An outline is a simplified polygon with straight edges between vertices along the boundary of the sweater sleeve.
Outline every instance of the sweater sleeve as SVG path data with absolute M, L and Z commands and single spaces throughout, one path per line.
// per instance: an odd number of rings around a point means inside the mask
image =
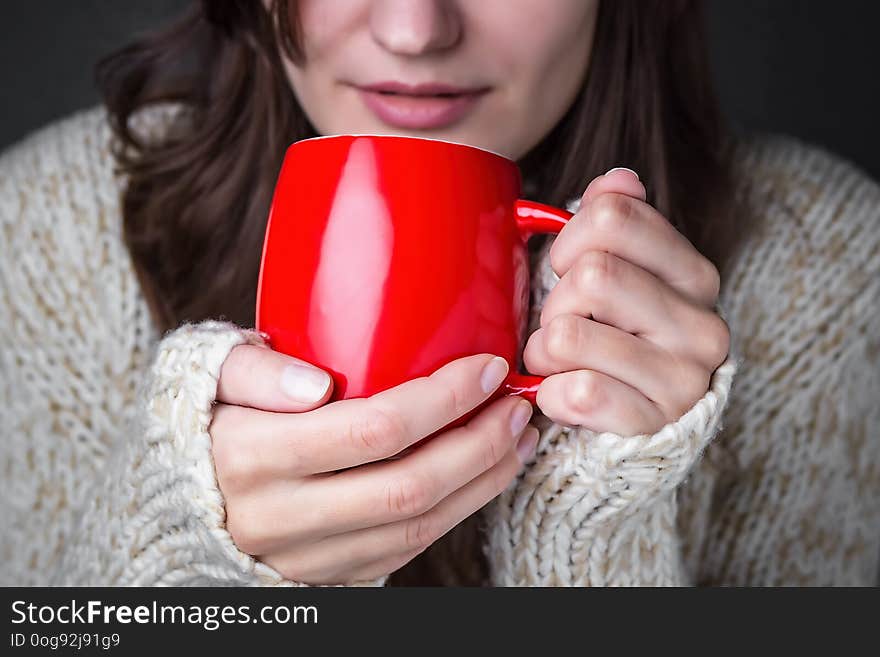
M 126 432 L 86 500 L 73 535 L 67 542 L 51 582 L 58 584 L 82 584 L 103 583 L 148 585 L 303 585 L 285 579 L 273 569 L 237 549 L 225 527 L 224 501 L 214 471 L 209 430 L 221 366 L 232 348 L 240 344 L 264 344 L 259 334 L 225 322 L 207 320 L 197 324 L 186 324 L 169 333 L 159 344 L 132 425 Z M 381 585 L 385 578 L 381 578 L 357 585 Z
M 724 304 L 744 362 L 737 377 L 738 395 L 731 401 L 726 432 L 708 448 L 704 463 L 683 486 L 679 498 L 682 530 L 690 537 L 685 552 L 689 572 L 698 584 L 733 586 L 874 586 L 880 583 L 880 291 L 880 186 L 851 164 L 820 149 L 784 137 L 753 137 L 736 163 L 744 181 L 740 195 L 757 223 L 740 259 L 727 271 Z
M 708 392 L 688 412 L 653 435 L 624 436 L 557 424 L 537 412 L 532 422 L 541 432 L 535 456 L 516 480 L 483 511 L 488 536 L 486 554 L 493 586 L 520 586 L 684 585 L 689 584 L 680 554 L 676 522 L 677 505 L 676 490 L 700 458 L 705 448 L 719 430 L 737 363 L 730 357 L 713 375 Z M 533 283 L 533 301 L 530 328 L 536 329 L 544 297 L 558 280 L 549 265 L 549 239 L 538 258 Z
M 541 433 L 534 459 L 520 477 L 488 507 L 488 556 L 492 581 L 495 586 L 537 586 L 680 585 L 689 584 L 681 560 L 676 524 L 676 491 L 719 429 L 736 366 L 729 360 L 714 373 L 710 390 L 684 416 L 652 435 L 624 436 L 556 424 L 539 415 L 534 420 Z
M 91 110 L 50 126 L 0 154 L 0 423 L 0 497 L 4 505 L 0 530 L 0 584 L 9 585 L 300 585 L 237 549 L 225 527 L 225 505 L 214 471 L 209 430 L 220 368 L 234 345 L 263 343 L 258 333 L 216 320 L 184 325 L 162 336 L 155 335 L 120 232 L 119 182 L 113 174 L 104 112 Z M 356 584 L 383 585 L 384 578 Z

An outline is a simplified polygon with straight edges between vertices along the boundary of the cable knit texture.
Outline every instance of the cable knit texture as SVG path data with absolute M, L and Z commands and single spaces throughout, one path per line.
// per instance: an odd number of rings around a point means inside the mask
M 467 527 L 479 521 L 487 570 L 480 583 L 495 585 L 875 584 L 880 560 L 880 367 L 880 189 L 851 165 L 788 138 L 761 138 L 741 142 L 734 155 L 739 198 L 757 218 L 742 249 L 724 274 L 721 302 L 734 337 L 733 356 L 714 373 L 708 393 L 682 417 L 653 435 L 626 437 L 558 425 L 538 413 L 533 420 L 542 432 L 535 458 L 505 492 L 419 557 L 428 565 Z M 214 472 L 208 428 L 221 365 L 235 344 L 263 344 L 257 332 L 218 321 L 187 324 L 161 337 L 152 326 L 121 236 L 120 194 L 125 181 L 114 174 L 106 117 L 101 109 L 81 113 L 30 136 L 0 156 L 0 328 L 3 525 L 0 534 L 0 584 L 298 585 L 238 550 L 225 529 L 224 505 Z M 542 303 L 557 280 L 549 265 L 550 237 L 533 255 L 531 330 L 536 328 Z M 445 584 L 462 583 L 452 557 L 435 564 Z M 140 118 L 145 135 L 162 128 L 162 111 Z M 385 577 L 358 584 L 383 585 Z

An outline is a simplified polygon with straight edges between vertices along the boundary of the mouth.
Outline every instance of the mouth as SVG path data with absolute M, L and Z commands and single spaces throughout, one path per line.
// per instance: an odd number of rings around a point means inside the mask
M 447 127 L 461 120 L 474 109 L 481 99 L 490 89 L 489 87 L 475 87 L 467 88 L 438 83 L 412 85 L 391 81 L 356 87 L 363 103 L 380 121 L 393 128 L 412 129 L 435 129 Z

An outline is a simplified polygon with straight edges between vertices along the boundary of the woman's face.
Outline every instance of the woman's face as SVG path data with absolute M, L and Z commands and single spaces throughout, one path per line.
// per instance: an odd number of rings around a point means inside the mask
M 298 4 L 306 59 L 302 67 L 286 62 L 287 73 L 297 98 L 315 128 L 321 135 L 354 133 L 412 135 L 461 142 L 495 151 L 518 160 L 549 132 L 572 104 L 587 71 L 599 0 L 300 0 Z

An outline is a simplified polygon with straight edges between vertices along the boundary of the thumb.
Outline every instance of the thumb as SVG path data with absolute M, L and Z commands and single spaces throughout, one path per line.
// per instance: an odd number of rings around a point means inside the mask
M 333 378 L 325 371 L 307 362 L 259 345 L 239 345 L 231 350 L 221 369 L 217 392 L 217 401 L 229 404 L 276 412 L 303 412 L 322 406 L 329 398 L 333 389 Z
M 582 204 L 586 204 L 601 194 L 608 193 L 615 193 L 629 196 L 646 201 L 646 191 L 638 176 L 634 171 L 624 168 L 614 168 L 605 174 L 594 179 L 588 186 L 582 197 Z

